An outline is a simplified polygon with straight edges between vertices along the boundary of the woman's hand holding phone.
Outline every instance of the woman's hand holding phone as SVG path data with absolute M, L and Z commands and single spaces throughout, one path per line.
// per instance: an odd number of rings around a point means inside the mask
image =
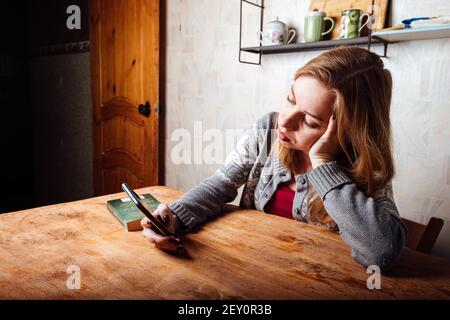
M 143 236 L 150 240 L 157 248 L 168 251 L 173 252 L 177 252 L 183 249 L 183 247 L 179 238 L 171 236 L 164 236 L 157 232 L 157 228 L 152 228 L 152 225 L 149 219 L 146 217 L 141 220 L 141 224 L 143 228 Z M 172 212 L 166 204 L 160 204 L 157 208 L 153 213 L 153 216 L 159 220 L 168 230 L 174 234 L 182 227 L 181 222 L 177 216 Z

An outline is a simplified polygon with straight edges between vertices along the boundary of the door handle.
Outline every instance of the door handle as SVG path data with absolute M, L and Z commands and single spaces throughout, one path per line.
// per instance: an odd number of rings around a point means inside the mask
M 138 107 L 138 110 L 140 114 L 145 116 L 148 117 L 150 116 L 151 111 L 151 107 L 149 102 L 148 101 L 144 104 L 140 104 Z

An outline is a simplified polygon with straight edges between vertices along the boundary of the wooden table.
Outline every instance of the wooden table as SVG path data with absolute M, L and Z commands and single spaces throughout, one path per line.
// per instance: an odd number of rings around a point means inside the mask
M 365 284 L 369 275 L 366 270 L 351 259 L 349 247 L 335 234 L 322 228 L 251 210 L 234 210 L 206 224 L 195 232 L 187 235 L 183 240 L 191 258 L 179 258 L 158 250 L 144 238 L 140 232 L 127 232 L 108 211 L 105 204 L 107 200 L 126 196 L 121 193 L 79 201 L 0 215 L 0 298 L 5 299 L 398 299 L 450 299 L 450 261 L 405 249 L 400 262 L 389 276 L 381 276 L 381 290 L 369 290 Z M 140 188 L 139 193 L 150 192 L 163 202 L 171 202 L 183 194 L 165 187 Z M 70 275 L 66 271 L 70 265 L 80 266 L 81 286 L 78 290 L 68 289 L 66 282 Z

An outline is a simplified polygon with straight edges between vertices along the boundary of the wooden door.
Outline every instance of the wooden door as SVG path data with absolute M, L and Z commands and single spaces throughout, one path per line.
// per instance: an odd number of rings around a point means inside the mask
M 159 86 L 159 21 L 160 13 L 159 0 L 89 0 L 92 86 L 94 117 L 94 185 L 96 196 L 121 191 L 120 184 L 127 181 L 133 189 L 158 184 L 158 170 Z M 145 115 L 147 101 L 150 113 Z

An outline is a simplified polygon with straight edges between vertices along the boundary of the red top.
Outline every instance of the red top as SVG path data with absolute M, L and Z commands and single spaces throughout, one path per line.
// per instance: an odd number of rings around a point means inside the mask
M 295 192 L 286 185 L 281 183 L 278 187 L 275 193 L 266 205 L 264 209 L 268 213 L 276 214 L 276 215 L 291 219 L 294 219 L 292 215 L 293 199 L 294 201 Z

